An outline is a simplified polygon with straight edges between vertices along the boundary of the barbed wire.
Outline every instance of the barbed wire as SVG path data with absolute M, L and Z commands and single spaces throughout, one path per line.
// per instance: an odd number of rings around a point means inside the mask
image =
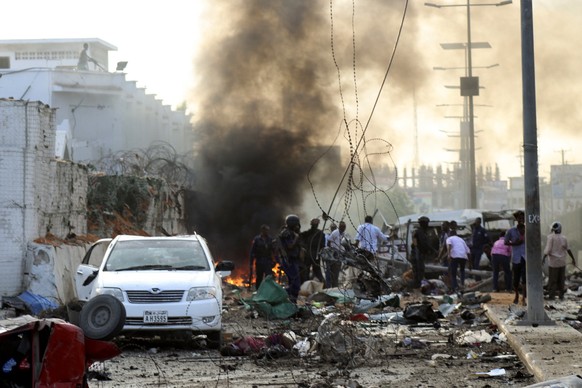
M 171 186 L 193 188 L 196 181 L 196 174 L 191 166 L 193 159 L 192 154 L 179 154 L 169 142 L 153 142 L 148 148 L 144 149 L 137 148 L 129 150 L 115 152 L 103 157 L 92 164 L 92 168 L 96 171 L 102 172 L 107 175 L 131 175 L 141 177 L 154 177 L 163 179 Z

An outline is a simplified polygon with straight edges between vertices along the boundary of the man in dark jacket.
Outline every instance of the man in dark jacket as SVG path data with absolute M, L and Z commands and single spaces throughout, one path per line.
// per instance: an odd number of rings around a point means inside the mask
M 489 236 L 487 231 L 482 225 L 482 219 L 479 217 L 477 217 L 474 222 L 473 226 L 472 235 L 472 244 L 471 248 L 472 262 L 472 268 L 479 271 L 481 257 L 484 251 L 484 247 L 491 244 Z M 476 277 L 477 280 L 481 280 L 480 277 Z
M 419 228 L 413 233 L 412 254 L 413 276 L 414 274 L 413 288 L 420 288 L 421 282 L 425 277 L 425 264 L 432 252 L 428 234 L 429 228 L 429 218 L 425 216 L 422 216 L 418 218 Z
M 255 274 L 255 284 L 257 290 L 265 277 L 272 274 L 272 270 L 274 266 L 274 253 L 273 238 L 269 235 L 270 227 L 267 225 L 262 225 L 260 229 L 260 234 L 254 237 L 251 247 L 250 254 L 250 264 L 252 270 L 254 262 Z
M 300 245 L 300 221 L 298 216 L 291 214 L 286 217 L 285 224 L 278 237 L 279 251 L 278 259 L 288 279 L 288 287 L 287 291 L 290 301 L 294 303 L 296 302 L 300 290 L 301 282 L 299 271 L 301 246 Z
M 322 230 L 318 229 L 319 223 L 320 222 L 318 218 L 313 218 L 310 223 L 311 227 L 310 229 L 301 233 L 301 242 L 306 250 L 303 265 L 300 272 L 301 274 L 301 281 L 302 283 L 308 280 L 312 279 L 311 274 L 321 282 L 325 281 L 322 272 L 319 255 L 320 250 L 325 246 L 325 236 Z

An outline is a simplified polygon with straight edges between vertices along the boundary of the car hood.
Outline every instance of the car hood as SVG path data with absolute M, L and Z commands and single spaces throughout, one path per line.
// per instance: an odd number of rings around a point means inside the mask
M 169 271 L 165 270 L 147 271 L 104 271 L 99 274 L 99 285 L 106 287 L 114 287 L 124 289 L 131 289 L 135 290 L 146 289 L 148 290 L 154 287 L 167 290 L 186 290 L 192 287 L 201 287 L 214 285 L 214 271 Z

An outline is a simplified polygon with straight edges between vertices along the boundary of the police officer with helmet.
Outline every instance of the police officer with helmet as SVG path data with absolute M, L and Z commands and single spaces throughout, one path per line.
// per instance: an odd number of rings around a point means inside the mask
M 428 233 L 429 229 L 429 218 L 425 216 L 421 216 L 418 220 L 419 226 L 413 234 L 412 253 L 412 258 L 414 281 L 413 288 L 420 288 L 421 282 L 425 277 L 425 262 L 430 255 L 431 249 Z
M 300 269 L 300 253 L 301 249 L 300 240 L 300 230 L 301 228 L 299 216 L 292 214 L 286 217 L 284 226 L 279 235 L 280 247 L 280 260 L 282 268 L 287 276 L 289 285 L 287 291 L 290 301 L 294 303 L 296 302 L 301 287 L 299 267 Z

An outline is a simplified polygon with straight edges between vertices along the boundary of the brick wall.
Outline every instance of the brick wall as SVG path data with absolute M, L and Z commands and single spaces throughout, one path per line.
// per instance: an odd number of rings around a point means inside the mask
M 8 100 L 0 100 L 0 239 L 2 246 L 0 253 L 0 295 L 14 295 L 22 292 L 23 265 L 28 242 L 45 235 L 50 232 L 62 238 L 72 231 L 79 234 L 86 232 L 86 208 L 87 174 L 86 168 L 71 163 L 59 162 L 54 159 L 55 139 L 54 110 L 39 102 Z

